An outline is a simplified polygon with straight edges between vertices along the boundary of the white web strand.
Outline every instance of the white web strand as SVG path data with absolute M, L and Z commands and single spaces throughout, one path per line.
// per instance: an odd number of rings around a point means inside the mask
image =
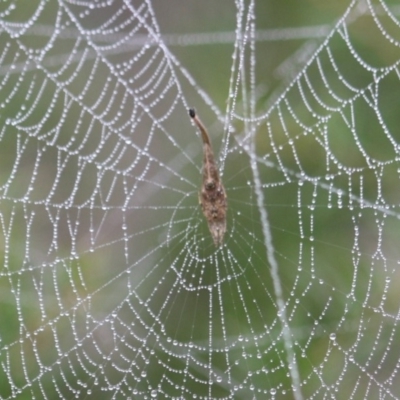
M 382 0 L 351 2 L 337 24 L 263 29 L 263 2 L 238 0 L 225 9 L 235 20 L 230 31 L 172 34 L 162 29 L 172 7 L 158 2 L 61 0 L 37 2 L 3 2 L 0 7 L 0 242 L 3 260 L 0 272 L 0 399 L 130 399 L 235 399 L 400 398 L 400 375 L 399 223 L 400 138 L 397 105 L 400 89 L 400 28 L 398 7 Z M 223 247 L 216 249 L 196 200 L 201 177 L 202 145 L 187 114 L 187 106 L 195 106 L 209 130 L 228 197 L 228 229 Z M 227 104 L 224 114 L 215 100 L 222 89 L 207 85 L 193 66 L 217 49 L 222 56 L 202 65 L 206 76 L 216 86 L 225 79 Z M 271 74 L 266 72 L 272 58 L 281 54 L 273 48 L 295 39 L 308 39 L 294 52 L 288 53 Z M 185 17 L 197 19 L 188 2 Z M 268 42 L 269 61 L 265 60 L 264 43 Z M 223 77 L 212 78 L 224 64 Z M 222 57 L 228 47 L 229 62 Z M 327 38 L 317 45 L 316 38 Z
M 279 270 L 278 264 L 274 254 L 275 253 L 267 210 L 265 206 L 265 200 L 260 175 L 257 166 L 255 141 L 254 141 L 256 129 L 253 122 L 250 127 L 245 124 L 245 132 L 250 132 L 253 139 L 251 142 L 250 155 L 251 164 L 253 175 L 255 192 L 258 206 L 260 213 L 261 222 L 268 262 L 270 267 L 274 290 L 278 311 L 278 316 L 282 325 L 282 330 L 289 367 L 292 380 L 293 395 L 296 400 L 301 400 L 302 398 L 299 372 L 293 349 L 292 336 L 287 318 L 284 297 L 278 270 Z M 254 67 L 255 65 L 255 46 L 254 42 L 255 34 L 255 27 L 253 22 L 250 30 L 251 54 L 252 58 L 251 62 L 252 68 L 251 82 L 252 94 L 251 98 L 254 99 L 255 85 Z M 251 120 L 255 120 L 255 106 L 254 101 L 251 104 Z M 254 3 L 252 2 L 250 6 L 249 14 L 254 19 Z

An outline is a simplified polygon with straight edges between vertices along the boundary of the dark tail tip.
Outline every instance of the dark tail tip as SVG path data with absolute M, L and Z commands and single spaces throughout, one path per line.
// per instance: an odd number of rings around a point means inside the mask
M 194 109 L 192 108 L 189 109 L 189 114 L 191 118 L 195 118 L 196 114 Z

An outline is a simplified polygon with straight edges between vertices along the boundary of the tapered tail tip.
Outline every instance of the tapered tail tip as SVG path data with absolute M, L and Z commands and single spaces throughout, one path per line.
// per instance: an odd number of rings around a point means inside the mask
M 187 111 L 189 111 L 189 114 L 191 118 L 195 118 L 196 114 L 194 109 L 192 108 L 191 108 Z

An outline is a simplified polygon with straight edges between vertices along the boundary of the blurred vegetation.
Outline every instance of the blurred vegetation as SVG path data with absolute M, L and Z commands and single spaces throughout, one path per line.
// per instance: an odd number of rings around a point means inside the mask
M 112 398 L 100 390 L 103 375 L 110 379 L 109 385 L 121 386 L 121 397 L 137 397 L 162 383 L 160 388 L 176 398 L 186 391 L 208 397 L 209 364 L 215 372 L 211 395 L 216 398 L 228 396 L 233 385 L 238 385 L 236 398 L 250 398 L 252 385 L 261 389 L 258 399 L 275 388 L 279 399 L 293 398 L 276 298 L 267 260 L 249 155 L 236 144 L 246 135 L 243 122 L 234 118 L 235 137 L 231 139 L 223 176 L 229 203 L 227 247 L 216 253 L 196 200 L 202 159 L 200 144 L 181 100 L 163 125 L 167 135 L 144 113 L 138 115 L 133 147 L 117 163 L 122 171 L 137 155 L 142 156 L 124 182 L 115 183 L 112 168 L 104 174 L 104 191 L 96 203 L 79 208 L 95 189 L 98 164 L 86 169 L 71 207 L 66 206 L 78 178 L 79 162 L 68 167 L 49 204 L 42 200 L 52 191 L 63 148 L 79 156 L 89 154 L 101 144 L 100 135 L 94 135 L 84 144 L 92 119 L 83 115 L 82 104 L 94 104 L 100 93 L 106 94 L 102 111 L 109 106 L 110 120 L 120 114 L 125 122 L 131 109 L 117 85 L 105 90 L 109 70 L 95 67 L 95 60 L 87 55 L 78 79 L 67 90 L 80 101 L 65 112 L 69 98 L 60 96 L 58 82 L 47 78 L 61 67 L 51 65 L 51 57 L 72 54 L 77 37 L 66 39 L 42 59 L 48 74 L 39 69 L 17 70 L 43 49 L 50 37 L 25 35 L 16 40 L 3 30 L 0 34 L 2 69 L 0 100 L 0 182 L 8 190 L 1 195 L 3 273 L 1 277 L 1 346 L 0 397 L 21 399 L 70 397 L 85 398 Z M 342 398 L 378 398 L 379 385 L 371 384 L 370 375 L 396 396 L 400 396 L 399 377 L 391 377 L 399 358 L 396 330 L 398 307 L 398 146 L 399 115 L 396 100 L 400 89 L 398 71 L 373 70 L 399 62 L 399 48 L 383 36 L 370 15 L 360 16 L 348 27 L 356 59 L 339 33 L 334 34 L 318 59 L 289 91 L 285 92 L 327 36 L 257 41 L 255 74 L 258 93 L 256 114 L 265 118 L 257 127 L 255 142 L 263 188 L 304 397 L 338 395 Z M 185 103 L 196 108 L 210 131 L 217 156 L 223 155 L 223 123 L 213 111 L 226 111 L 232 62 L 233 43 L 211 39 L 207 44 L 169 45 L 169 49 L 199 85 L 195 88 L 175 69 Z M 164 35 L 235 32 L 237 11 L 231 1 L 172 1 L 152 3 L 159 30 Z M 256 2 L 256 30 L 321 27 L 330 32 L 349 5 L 349 0 L 272 0 Z M 40 1 L 24 6 L 16 3 L 16 12 L 4 17 L 9 22 L 32 21 Z M 110 155 L 121 143 L 112 134 L 96 160 L 108 167 L 115 159 Z M 33 26 L 53 26 L 60 4 L 53 0 Z M 386 16 L 381 23 L 399 41 L 400 28 Z M 100 83 L 83 98 L 78 97 L 86 81 L 94 77 Z M 138 186 L 140 195 L 126 205 L 126 187 Z M 218 380 L 217 372 L 224 377 L 228 353 L 233 383 Z M 103 228 L 93 247 L 88 233 L 91 226 Z M 132 58 L 128 48 L 126 54 L 110 54 L 112 64 Z M 39 153 L 43 158 L 32 186 L 32 172 Z M 244 110 L 241 87 L 236 99 L 238 115 Z M 200 98 L 200 88 L 212 99 L 212 108 Z M 156 161 L 147 162 L 137 149 L 145 149 Z M 79 225 L 76 244 L 70 232 L 77 220 Z M 20 394 L 11 390 L 9 373 L 16 387 L 24 387 Z M 129 130 L 121 123 L 115 130 L 122 136 Z M 320 67 L 325 72 L 331 93 L 320 75 Z M 29 98 L 33 86 L 44 89 Z M 371 110 L 374 100 L 382 120 Z M 163 115 L 165 102 L 153 111 Z M 191 379 L 182 373 L 188 362 Z M 97 124 L 92 132 L 101 132 L 105 125 Z M 162 173 L 175 171 L 166 182 Z M 208 345 L 218 350 L 209 358 Z M 211 294 L 206 285 L 221 288 Z M 313 96 L 335 111 L 330 113 Z M 286 102 L 275 103 L 283 92 Z M 344 123 L 344 117 L 354 124 L 354 129 Z M 341 75 L 332 67 L 331 54 Z M 104 200 L 111 191 L 111 206 Z M 11 64 L 18 69 L 8 75 Z M 176 95 L 167 93 L 166 103 Z M 37 132 L 34 125 L 44 120 Z M 190 290 L 203 284 L 204 290 Z M 189 353 L 197 362 L 187 361 Z M 148 376 L 136 379 L 144 371 Z

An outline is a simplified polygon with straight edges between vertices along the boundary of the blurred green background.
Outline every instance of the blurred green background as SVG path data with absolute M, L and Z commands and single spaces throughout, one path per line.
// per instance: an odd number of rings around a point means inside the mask
M 1 351 L 0 398 L 194 398 L 293 398 L 291 369 L 288 360 L 265 245 L 248 150 L 248 126 L 238 117 L 230 121 L 234 131 L 227 141 L 224 117 L 229 97 L 232 58 L 238 12 L 233 1 L 195 1 L 87 3 L 48 1 L 1 3 L 0 169 L 0 198 L 2 254 L 0 347 Z M 399 149 L 397 99 L 400 89 L 398 71 L 400 30 L 396 2 L 385 2 L 393 12 L 393 20 L 376 1 L 372 17 L 362 1 L 349 15 L 347 29 L 334 33 L 334 27 L 350 5 L 350 1 L 265 1 L 255 3 L 256 44 L 254 69 L 247 50 L 234 114 L 240 116 L 255 98 L 255 152 L 271 230 L 303 398 L 358 398 L 400 397 L 398 325 Z M 200 141 L 187 115 L 187 105 L 195 108 L 209 129 L 217 159 L 224 165 L 223 177 L 228 196 L 229 214 L 225 248 L 216 252 L 197 202 L 202 158 Z M 152 43 L 158 29 L 166 48 Z M 250 92 L 250 72 L 254 71 L 256 94 Z M 298 75 L 309 62 L 306 73 Z

